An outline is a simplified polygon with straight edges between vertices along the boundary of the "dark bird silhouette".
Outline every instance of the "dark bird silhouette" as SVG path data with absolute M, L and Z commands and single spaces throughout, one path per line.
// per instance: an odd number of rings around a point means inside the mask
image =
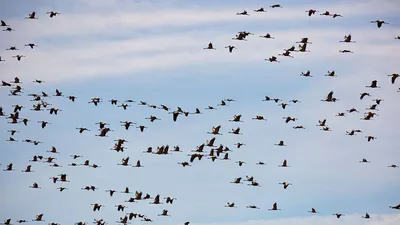
M 238 49 L 234 46 L 230 45 L 229 45 L 224 48 L 228 48 L 230 53 L 232 53 L 233 49 Z
M 262 6 L 261 8 L 254 10 L 254 12 L 266 12 Z
M 390 24 L 382 20 L 377 20 L 375 21 L 371 21 L 371 23 L 376 23 L 378 28 L 381 28 L 383 24 Z
M 203 49 L 212 49 L 216 50 L 213 46 L 213 44 L 211 42 L 207 45 L 209 46 Z
M 246 10 L 242 11 L 244 12 L 239 12 L 235 15 L 245 15 L 250 16 Z
M 312 16 L 313 15 L 317 12 L 320 12 L 314 9 L 311 9 L 305 12 L 309 13 L 308 14 L 308 16 Z
M 51 11 L 46 13 L 49 14 L 49 17 L 52 18 L 60 14 L 59 12 Z
M 34 16 L 36 16 L 36 12 L 34 11 L 31 13 L 30 13 L 28 17 L 25 17 L 25 19 L 38 19 L 38 18 Z
M 396 80 L 400 75 L 398 73 L 394 73 L 390 75 L 387 76 L 391 76 L 391 83 L 394 84 Z
M 272 211 L 280 210 L 282 209 L 278 209 L 277 204 L 276 202 L 275 202 L 272 207 L 272 208 L 267 210 Z
M 30 44 L 26 44 L 25 46 L 29 46 L 32 50 L 34 47 L 38 47 L 38 46 L 32 43 L 28 43 Z
M 366 86 L 366 87 L 373 88 L 380 88 L 380 86 L 377 86 L 377 80 L 374 80 L 372 81 L 370 86 Z

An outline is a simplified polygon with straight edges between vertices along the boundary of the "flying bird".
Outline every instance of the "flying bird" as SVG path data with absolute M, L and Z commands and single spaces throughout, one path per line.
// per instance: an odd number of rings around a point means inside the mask
M 27 19 L 38 19 L 38 18 L 34 16 L 36 16 L 36 12 L 34 11 L 28 15 L 29 16 L 24 18 Z
M 211 42 L 207 45 L 209 46 L 203 49 L 212 49 L 216 50 L 213 46 L 213 44 Z
M 383 24 L 390 24 L 382 20 L 377 20 L 375 21 L 371 21 L 371 23 L 376 23 L 378 28 L 381 28 Z

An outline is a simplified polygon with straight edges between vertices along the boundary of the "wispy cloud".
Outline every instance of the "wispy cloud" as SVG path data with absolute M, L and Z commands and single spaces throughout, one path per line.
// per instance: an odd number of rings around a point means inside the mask
M 400 221 L 400 215 L 394 215 L 390 214 L 386 215 L 369 215 L 374 219 L 362 219 L 361 216 L 363 215 L 355 214 L 351 215 L 346 215 L 338 219 L 334 216 L 329 217 L 327 216 L 314 216 L 294 218 L 286 219 L 287 218 L 280 219 L 262 220 L 258 220 L 243 222 L 219 223 L 207 223 L 207 225 L 214 225 L 218 224 L 225 225 L 258 225 L 265 224 L 278 225 L 295 224 L 299 225 L 318 224 L 334 225 L 339 224 L 347 224 L 362 225 L 366 224 L 371 225 L 397 225 Z M 194 223 L 192 224 L 199 225 L 203 224 Z
M 367 39 L 378 44 L 368 45 L 368 41 L 363 39 L 363 34 L 372 31 L 373 24 L 370 28 L 352 28 L 348 30 L 359 43 L 355 45 L 337 44 L 345 34 L 341 28 L 334 28 L 323 32 L 308 25 L 303 25 L 300 32 L 296 29 L 282 30 L 273 21 L 298 21 L 334 20 L 338 23 L 343 23 L 344 18 L 335 19 L 329 18 L 308 18 L 299 6 L 267 11 L 267 13 L 253 14 L 249 17 L 235 16 L 238 6 L 227 9 L 212 9 L 191 5 L 183 10 L 179 10 L 171 6 L 161 9 L 157 5 L 145 3 L 122 3 L 124 7 L 111 2 L 106 4 L 87 1 L 86 4 L 102 8 L 113 8 L 112 13 L 84 11 L 65 13 L 53 19 L 43 18 L 36 21 L 20 20 L 9 21 L 17 31 L 9 34 L 3 33 L 6 43 L 12 43 L 20 46 L 32 41 L 38 43 L 39 47 L 33 51 L 26 49 L 22 50 L 28 57 L 22 59 L 23 64 L 14 60 L 2 66 L 8 75 L 12 72 L 25 76 L 33 71 L 43 79 L 60 80 L 124 74 L 160 68 L 172 68 L 201 62 L 206 63 L 231 62 L 244 63 L 254 61 L 259 61 L 281 52 L 303 36 L 307 36 L 316 41 L 308 48 L 314 53 L 298 56 L 306 62 L 324 57 L 334 58 L 344 57 L 364 60 L 372 54 L 376 57 L 396 54 L 398 46 L 394 41 L 381 43 L 390 36 L 395 36 L 395 32 L 386 30 L 373 31 Z M 237 23 L 242 27 L 252 27 L 251 23 L 264 24 L 266 19 L 271 26 L 268 30 L 257 28 L 251 31 L 257 35 L 249 37 L 248 43 L 236 43 L 231 40 L 237 31 L 231 25 L 221 29 L 217 25 L 224 26 Z M 347 15 L 369 15 L 367 10 L 375 6 L 376 2 L 359 2 L 360 10 L 349 10 L 346 3 L 329 6 L 329 8 Z M 236 54 L 228 55 L 223 47 L 234 42 L 239 48 Z M 381 12 L 390 13 L 395 3 L 388 2 L 380 7 Z M 218 48 L 218 52 L 201 51 L 210 41 Z M 338 50 L 349 48 L 356 52 L 356 56 L 339 54 Z M 267 40 L 255 39 L 268 32 L 275 36 L 276 40 Z M 2 52 L 1 55 L 9 61 L 13 52 Z M 38 63 L 45 63 L 50 66 L 37 68 Z M 206 28 L 195 28 L 203 24 L 213 25 Z M 49 38 L 55 42 L 48 42 Z

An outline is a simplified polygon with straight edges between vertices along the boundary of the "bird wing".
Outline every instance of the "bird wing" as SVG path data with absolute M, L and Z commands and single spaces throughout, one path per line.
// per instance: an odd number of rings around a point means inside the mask
M 391 80 L 392 84 L 394 84 L 397 77 L 398 76 L 392 76 Z

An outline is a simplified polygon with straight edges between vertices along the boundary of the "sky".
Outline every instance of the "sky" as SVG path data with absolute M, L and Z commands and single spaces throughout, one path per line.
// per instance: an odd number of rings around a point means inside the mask
M 266 3 L 260 0 L 202 1 L 65 0 L 61 1 L 40 0 L 34 1 L 4 0 L 0 9 L 0 18 L 16 31 L 0 33 L 0 78 L 7 83 L 19 76 L 23 90 L 20 96 L 9 96 L 11 87 L 0 87 L 0 105 L 7 116 L 12 112 L 15 104 L 24 105 L 19 117 L 30 119 L 28 125 L 8 123 L 9 119 L 1 118 L 0 147 L 0 221 L 11 218 L 14 225 L 20 218 L 32 223 L 49 223 L 70 224 L 81 221 L 88 223 L 101 218 L 111 225 L 128 212 L 141 213 L 152 219 L 154 224 L 175 225 L 186 223 L 202 225 L 314 224 L 391 225 L 400 223 L 400 212 L 388 207 L 400 204 L 400 168 L 388 168 L 393 164 L 400 165 L 400 142 L 396 141 L 400 134 L 395 118 L 400 114 L 400 80 L 392 84 L 388 75 L 399 72 L 400 40 L 395 39 L 400 33 L 399 1 L 390 0 L 330 1 L 300 1 L 284 0 Z M 230 147 L 229 160 L 196 160 L 188 167 L 182 167 L 179 162 L 188 161 L 192 150 L 214 137 L 208 133 L 216 125 L 221 125 L 221 135 L 215 135 L 215 144 Z M 176 198 L 172 204 L 153 205 L 145 201 L 126 203 L 132 194 L 120 193 L 125 187 L 155 196 Z M 35 103 L 28 94 L 39 94 L 43 91 L 50 95 L 45 101 L 62 110 L 56 115 L 50 115 L 48 110 L 38 112 L 30 110 Z M 175 111 L 179 106 L 185 111 L 194 112 L 197 107 L 203 114 L 180 115 L 175 123 L 165 110 L 138 105 L 139 100 L 159 106 L 163 104 Z M 293 58 L 278 56 L 304 37 L 309 37 L 308 52 L 292 52 Z M 144 154 L 147 148 L 161 145 L 178 146 L 183 150 L 167 155 Z M 377 98 L 384 99 L 378 107 L 377 116 L 368 121 L 360 119 Z M 30 162 L 33 155 L 52 156 L 61 167 L 55 168 L 44 162 Z M 254 176 L 260 187 L 231 183 L 236 177 Z M 112 130 L 107 137 L 97 137 L 99 121 L 107 122 Z M 125 110 L 109 103 L 111 99 L 138 101 Z M 115 139 L 128 139 L 125 152 L 111 151 Z M 132 164 L 140 160 L 144 168 L 120 167 L 121 159 L 129 156 Z M 101 168 L 69 167 L 70 162 L 82 163 L 87 159 Z M 53 184 L 49 178 L 66 173 L 70 182 Z M 231 40 L 240 31 L 251 31 L 246 41 Z M 262 101 L 267 96 L 290 104 L 284 110 L 274 101 Z M 324 119 L 332 132 L 321 131 L 317 121 Z M 126 131 L 119 122 L 127 120 L 138 123 Z M 330 91 L 334 91 L 337 102 L 322 102 Z M 318 15 L 326 10 L 344 16 L 335 18 Z M 13 137 L 19 142 L 8 142 L 10 129 L 19 130 Z M 95 96 L 104 100 L 97 106 L 88 103 Z M 92 203 L 105 205 L 99 212 L 92 212 Z M 360 128 L 363 132 L 350 137 L 345 132 Z M 370 21 L 383 20 L 389 23 L 379 28 Z M 40 213 L 44 214 L 44 222 L 30 222 Z M 242 123 L 229 122 L 237 114 L 242 114 Z M 94 185 L 99 189 L 93 192 L 80 189 L 88 185 Z M 38 146 L 21 141 L 26 139 L 42 141 Z M 34 10 L 38 20 L 23 19 Z M 236 99 L 225 106 L 217 106 L 226 98 Z M 355 43 L 341 43 L 349 33 Z M 52 18 L 45 13 L 52 10 L 62 13 Z M 127 205 L 125 212 L 117 212 L 117 204 Z M 311 9 L 320 10 L 310 18 L 305 11 Z M 166 208 L 171 217 L 156 216 Z M 235 135 L 228 132 L 238 127 L 243 135 Z M 15 171 L 3 171 L 9 163 L 13 163 Z M 376 79 L 380 88 L 366 88 Z M 43 120 L 50 122 L 43 130 L 38 122 Z M 281 211 L 269 211 L 275 201 Z M 26 56 L 19 61 L 11 57 L 20 53 Z M 272 56 L 277 56 L 279 63 L 265 61 Z M 110 189 L 118 190 L 112 198 L 105 191 Z M 217 50 L 204 50 L 211 41 Z M 54 97 L 56 88 L 61 91 L 65 97 Z M 252 120 L 257 115 L 263 115 L 267 121 Z M 78 127 L 87 127 L 90 131 L 79 134 Z M 290 168 L 278 167 L 286 158 Z M 153 122 L 145 119 L 151 115 L 161 118 Z M 293 184 L 286 189 L 279 184 L 285 181 Z M 334 69 L 337 77 L 323 76 Z M 295 121 L 284 123 L 287 116 L 296 117 Z M 52 146 L 57 147 L 58 154 L 48 153 Z M 20 172 L 32 164 L 32 173 Z M 74 103 L 67 99 L 70 94 L 78 97 Z M 237 46 L 232 53 L 225 49 L 229 45 Z M 224 207 L 227 202 L 234 202 L 236 208 Z M 137 128 L 140 124 L 148 127 L 143 133 Z M 245 9 L 251 16 L 237 16 Z M 29 188 L 35 181 L 42 189 Z M 260 7 L 266 9 L 266 13 L 254 13 Z M 350 108 L 356 108 L 360 113 L 347 113 Z M 274 39 L 260 38 L 268 32 Z M 38 45 L 33 50 L 25 45 L 29 43 Z M 238 149 L 234 144 L 239 142 L 247 144 Z M 281 4 L 283 8 L 269 8 L 273 4 Z M 299 76 L 309 70 L 312 77 Z M 359 100 L 363 91 L 371 95 Z M 256 205 L 261 209 L 248 209 L 247 205 Z M 331 214 L 344 213 L 340 220 Z M 365 137 L 370 135 L 377 138 L 369 142 Z M 282 139 L 287 146 L 275 146 Z M 346 48 L 355 53 L 339 53 Z M 320 213 L 310 214 L 310 208 L 314 208 Z M 137 219 L 131 224 L 147 224 Z M 33 83 L 35 79 L 44 80 L 43 84 Z M 240 167 L 236 162 L 240 160 L 247 162 Z M 20 50 L 5 50 L 14 45 Z M 372 219 L 361 218 L 368 212 Z M 345 111 L 346 117 L 334 116 Z M 72 154 L 84 156 L 74 160 Z M 60 186 L 69 188 L 61 193 Z M 217 110 L 205 110 L 211 105 Z M 292 129 L 301 125 L 307 129 Z M 364 158 L 371 163 L 359 163 Z M 255 165 L 262 160 L 266 165 Z M 291 103 L 296 98 L 300 103 Z

